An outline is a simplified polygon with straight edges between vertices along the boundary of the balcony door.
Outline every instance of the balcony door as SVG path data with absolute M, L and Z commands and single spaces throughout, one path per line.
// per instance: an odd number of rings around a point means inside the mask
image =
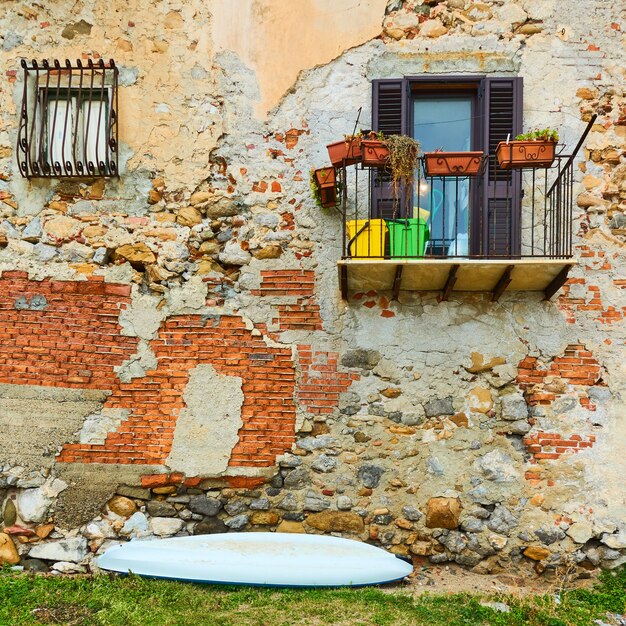
M 427 178 L 421 173 L 415 186 L 413 205 L 415 214 L 427 217 L 430 233 L 428 254 L 439 256 L 468 256 L 470 252 L 470 217 L 474 202 L 469 178 Z M 447 93 L 418 90 L 412 94 L 412 136 L 419 141 L 423 152 L 442 150 L 449 152 L 460 152 L 475 149 L 477 132 L 475 126 L 476 90 Z
M 456 189 L 448 194 L 455 182 L 436 182 L 432 187 L 415 190 L 412 203 L 394 197 L 388 171 L 380 170 L 373 173 L 370 215 L 375 218 L 408 217 L 419 214 L 419 208 L 430 211 L 432 226 L 431 241 L 426 254 L 449 256 L 479 256 L 491 258 L 509 258 L 519 256 L 521 233 L 521 178 L 518 172 L 505 172 L 496 165 L 495 152 L 497 143 L 522 132 L 522 78 L 474 76 L 466 75 L 422 76 L 374 80 L 372 94 L 372 128 L 388 135 L 407 134 L 419 139 L 424 151 L 442 148 L 449 151 L 470 149 L 484 151 L 490 155 L 483 176 L 476 177 L 470 182 L 459 181 L 459 211 L 452 211 L 449 204 L 456 196 Z M 448 219 L 451 210 L 453 219 Z M 441 199 L 445 191 L 446 200 Z

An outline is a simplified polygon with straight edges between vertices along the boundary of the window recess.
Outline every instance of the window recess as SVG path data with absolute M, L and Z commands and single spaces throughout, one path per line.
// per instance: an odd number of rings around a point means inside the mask
M 17 144 L 18 166 L 23 177 L 30 178 L 93 177 L 118 177 L 118 70 L 113 60 L 106 63 L 101 59 L 95 64 L 90 58 L 85 65 L 78 59 L 74 65 L 67 59 L 62 66 L 60 61 L 22 61 L 23 75 L 23 93 Z
M 428 206 L 432 217 L 428 254 L 441 256 L 452 255 L 461 248 L 472 256 L 507 257 L 520 254 L 521 175 L 517 172 L 501 170 L 494 157 L 497 143 L 522 132 L 522 102 L 523 80 L 518 77 L 450 76 L 423 75 L 396 79 L 373 80 L 373 128 L 388 135 L 398 133 L 412 135 L 421 142 L 425 152 L 440 148 L 453 151 L 478 150 L 488 154 L 486 166 L 480 179 L 460 181 L 421 180 L 423 190 L 413 203 L 423 205 L 434 198 L 441 206 Z M 374 173 L 371 213 L 373 218 L 410 217 L 402 214 L 402 207 L 409 205 L 406 198 L 394 199 L 388 173 L 382 170 Z M 429 186 L 432 182 L 436 187 L 432 194 Z

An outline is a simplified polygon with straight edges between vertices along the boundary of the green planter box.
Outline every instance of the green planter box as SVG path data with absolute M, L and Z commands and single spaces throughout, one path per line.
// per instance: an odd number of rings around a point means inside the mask
M 420 218 L 407 218 L 409 219 L 391 220 L 386 220 L 389 232 L 390 254 L 391 258 L 412 257 L 424 257 L 426 243 L 429 239 L 429 230 L 426 221 Z

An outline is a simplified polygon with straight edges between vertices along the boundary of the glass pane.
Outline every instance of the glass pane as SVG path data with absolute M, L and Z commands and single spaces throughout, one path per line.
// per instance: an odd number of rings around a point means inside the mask
M 76 104 L 75 99 L 65 100 L 50 99 L 47 103 L 46 117 L 47 133 L 47 153 L 45 159 L 53 169 L 56 163 L 61 167 L 60 173 L 69 174 L 70 172 L 66 170 L 66 163 L 73 160 L 72 151 L 75 108 Z
M 414 198 L 414 216 L 427 218 L 431 235 L 427 253 L 438 255 L 467 256 L 469 252 L 469 181 L 465 179 L 456 179 L 426 178 L 422 177 Z M 440 149 L 447 151 L 469 151 L 471 147 L 472 115 L 472 98 L 468 96 L 428 96 L 416 98 L 413 104 L 413 118 L 414 122 L 413 135 L 420 143 L 423 152 L 430 152 Z
M 92 162 L 97 172 L 99 162 L 107 162 L 108 111 L 107 102 L 102 100 L 93 100 L 82 102 L 83 149 L 85 165 Z

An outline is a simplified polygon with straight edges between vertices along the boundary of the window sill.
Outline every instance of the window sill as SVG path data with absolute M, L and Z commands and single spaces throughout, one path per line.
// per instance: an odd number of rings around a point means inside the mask
M 543 292 L 545 299 L 551 298 L 566 281 L 568 272 L 577 262 L 572 259 L 539 259 L 535 258 L 513 259 L 469 259 L 461 258 L 439 259 L 345 259 L 338 261 L 339 279 L 342 296 L 346 300 L 350 292 L 391 291 L 395 300 L 400 290 L 411 291 L 441 291 L 440 300 L 446 300 L 452 292 L 476 292 L 491 293 L 494 302 L 506 291 L 524 291 Z

